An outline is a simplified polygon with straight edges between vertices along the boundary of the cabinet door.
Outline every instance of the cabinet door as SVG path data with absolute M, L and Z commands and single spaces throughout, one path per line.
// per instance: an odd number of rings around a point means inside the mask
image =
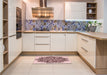
M 51 51 L 66 51 L 65 48 L 65 38 L 66 38 L 64 33 L 52 33 L 51 36 Z
M 23 51 L 34 51 L 35 50 L 34 45 L 35 47 L 34 42 L 35 42 L 34 37 L 34 33 L 24 33 L 23 36 Z
M 66 51 L 77 51 L 77 38 L 76 34 L 66 34 Z
M 65 19 L 86 19 L 86 2 L 65 2 Z
M 3 10 L 2 12 L 3 8 L 2 10 L 3 7 L 1 6 L 3 5 L 2 0 L 0 0 L 0 38 L 2 38 L 3 31 L 2 33 L 3 26 L 2 28 L 3 24 L 2 26 L 2 17 L 3 19 L 2 15 Z
M 16 36 L 12 36 L 14 37 L 9 37 L 9 63 L 10 63 L 16 58 L 18 54 L 16 46 L 17 46 L 16 40 Z
M 3 46 L 3 41 L 1 39 L 0 41 L 0 73 L 3 69 L 3 49 L 2 44 Z
M 11 36 L 15 34 L 16 34 L 16 0 L 8 0 L 8 17 L 9 15 L 8 20 L 8 32 L 9 36 Z
M 16 39 L 17 43 L 17 47 L 16 48 L 19 55 L 22 51 L 22 38 L 18 39 Z

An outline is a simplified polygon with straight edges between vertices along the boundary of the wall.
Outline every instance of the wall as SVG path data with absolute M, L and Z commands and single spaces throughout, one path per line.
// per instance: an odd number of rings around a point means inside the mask
M 104 0 L 104 32 L 107 33 L 107 0 Z
M 52 0 L 48 0 L 48 6 L 50 7 L 54 7 L 54 17 L 55 15 L 54 19 L 59 20 L 63 20 L 64 18 L 64 2 L 65 0 Z M 25 1 L 26 5 L 26 9 L 27 7 L 26 12 L 26 19 L 29 20 L 33 19 L 32 16 L 32 12 L 31 8 L 34 7 L 38 7 L 39 5 L 39 0 L 22 0 Z M 78 2 L 91 2 L 94 0 L 67 0 L 65 1 L 72 1 L 75 2 L 73 1 Z

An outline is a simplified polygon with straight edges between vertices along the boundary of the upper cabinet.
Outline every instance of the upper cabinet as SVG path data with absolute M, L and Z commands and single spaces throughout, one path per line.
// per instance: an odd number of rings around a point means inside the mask
M 86 19 L 86 11 L 87 7 L 86 9 L 87 3 L 85 2 L 65 2 L 65 19 Z
M 87 19 L 97 19 L 97 3 L 87 3 Z
M 8 28 L 8 33 L 9 35 L 7 36 L 11 36 L 16 34 L 16 0 L 9 0 L 8 3 L 9 4 L 8 7 L 9 11 L 8 9 L 8 17 L 9 15 L 8 20 L 8 25 L 9 23 Z

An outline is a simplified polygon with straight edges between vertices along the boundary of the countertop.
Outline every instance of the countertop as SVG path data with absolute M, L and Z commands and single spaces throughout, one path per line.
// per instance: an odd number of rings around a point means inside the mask
M 82 32 L 70 31 L 21 31 L 24 33 L 75 33 L 87 36 L 93 38 L 97 39 L 98 40 L 107 40 L 107 33 L 95 32 Z

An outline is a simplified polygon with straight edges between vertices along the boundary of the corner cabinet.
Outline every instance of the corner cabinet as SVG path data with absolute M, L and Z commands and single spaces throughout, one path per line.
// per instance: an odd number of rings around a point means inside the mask
M 65 19 L 86 19 L 86 12 L 87 8 L 86 10 L 87 5 L 86 2 L 65 2 Z
M 65 51 L 66 46 L 65 48 L 66 43 L 65 45 L 66 41 L 66 34 L 64 33 L 52 33 L 51 36 L 51 51 Z

